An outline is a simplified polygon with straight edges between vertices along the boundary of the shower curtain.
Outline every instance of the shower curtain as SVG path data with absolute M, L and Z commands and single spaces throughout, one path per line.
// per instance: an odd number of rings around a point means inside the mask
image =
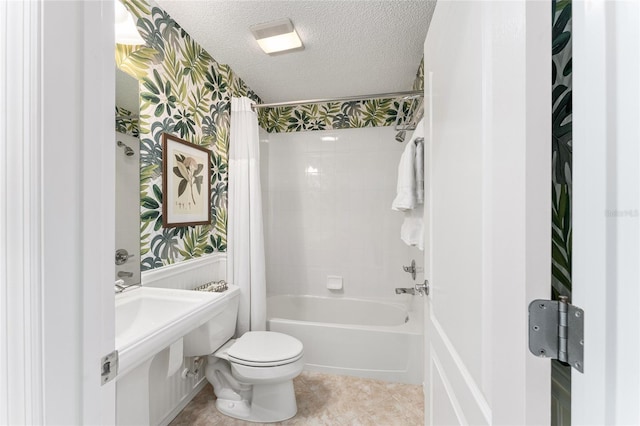
M 238 319 L 236 331 L 238 336 L 250 330 L 266 330 L 266 279 L 260 177 L 260 159 L 257 115 L 251 108 L 251 100 L 245 97 L 238 98 L 232 97 L 231 102 L 231 115 L 229 159 L 227 255 L 227 281 L 240 287 L 240 299 Z

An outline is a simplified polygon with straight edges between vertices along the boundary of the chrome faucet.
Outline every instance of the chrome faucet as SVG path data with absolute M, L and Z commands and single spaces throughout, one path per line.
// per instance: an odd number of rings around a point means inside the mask
M 430 286 L 428 280 L 424 280 L 423 284 L 415 284 L 413 288 L 395 288 L 395 294 L 407 294 L 423 296 L 428 296 L 430 291 Z
M 120 293 L 126 289 L 127 287 L 128 286 L 124 285 L 124 281 L 120 280 L 117 280 L 114 285 L 116 294 L 117 293 Z
M 114 285 L 115 293 L 121 293 L 126 290 L 133 287 L 141 287 L 142 285 L 141 283 L 137 283 L 126 285 L 123 279 L 120 279 L 115 281 Z M 132 274 L 129 271 L 128 274 Z
M 408 266 L 403 266 L 403 270 L 411 275 L 413 280 L 417 279 L 416 278 L 416 274 L 417 270 L 415 260 L 412 260 L 410 265 Z
M 118 271 L 117 275 L 119 279 L 120 278 L 129 278 L 133 276 L 133 272 L 122 271 Z

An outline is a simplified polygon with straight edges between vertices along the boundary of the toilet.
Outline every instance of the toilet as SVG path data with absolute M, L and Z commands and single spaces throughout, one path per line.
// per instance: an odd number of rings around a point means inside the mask
M 267 331 L 250 331 L 235 339 L 229 339 L 234 335 L 238 309 L 239 291 L 237 287 L 230 285 L 225 295 L 227 303 L 223 310 L 215 317 L 184 337 L 184 356 L 207 356 L 206 378 L 212 385 L 217 398 L 216 407 L 222 414 L 245 421 L 270 423 L 282 421 L 295 416 L 297 409 L 293 381 L 304 369 L 303 344 L 297 339 L 282 333 Z
M 208 364 L 206 368 L 206 377 L 213 386 L 217 398 L 216 407 L 223 414 L 239 419 L 256 422 L 279 422 L 293 417 L 297 411 L 293 381 L 302 371 L 304 366 L 302 342 L 292 337 L 281 333 L 266 331 L 255 331 L 246 333 L 237 339 L 232 339 L 216 352 L 208 357 Z

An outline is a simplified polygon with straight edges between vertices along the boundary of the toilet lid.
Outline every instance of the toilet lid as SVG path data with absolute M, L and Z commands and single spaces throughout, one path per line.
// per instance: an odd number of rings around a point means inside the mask
M 303 348 L 302 343 L 297 339 L 281 333 L 266 331 L 246 332 L 241 338 L 240 338 L 228 349 L 227 353 L 230 360 L 236 362 L 247 365 L 266 366 L 277 365 L 289 362 L 294 362 L 302 356 Z

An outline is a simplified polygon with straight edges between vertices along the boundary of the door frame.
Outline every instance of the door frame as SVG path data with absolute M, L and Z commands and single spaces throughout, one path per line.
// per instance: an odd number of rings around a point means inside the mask
M 113 350 L 115 333 L 113 276 L 114 224 L 115 129 L 113 121 L 115 101 L 113 2 L 108 0 L 84 2 L 39 0 L 31 2 L 1 2 L 0 16 L 8 43 L 2 46 L 2 95 L 5 104 L 0 119 L 2 126 L 1 174 L 0 229 L 4 242 L 1 249 L 2 269 L 0 276 L 0 346 L 0 423 L 69 424 L 115 424 L 115 384 L 100 385 L 100 358 Z
M 574 373 L 572 377 L 572 422 L 576 424 L 640 424 L 640 315 L 637 308 L 640 303 L 640 267 L 638 261 L 640 254 L 640 149 L 638 145 L 640 129 L 638 112 L 640 108 L 640 29 L 640 5 L 634 1 L 573 1 L 573 136 L 573 280 L 572 303 L 584 309 L 584 374 Z

